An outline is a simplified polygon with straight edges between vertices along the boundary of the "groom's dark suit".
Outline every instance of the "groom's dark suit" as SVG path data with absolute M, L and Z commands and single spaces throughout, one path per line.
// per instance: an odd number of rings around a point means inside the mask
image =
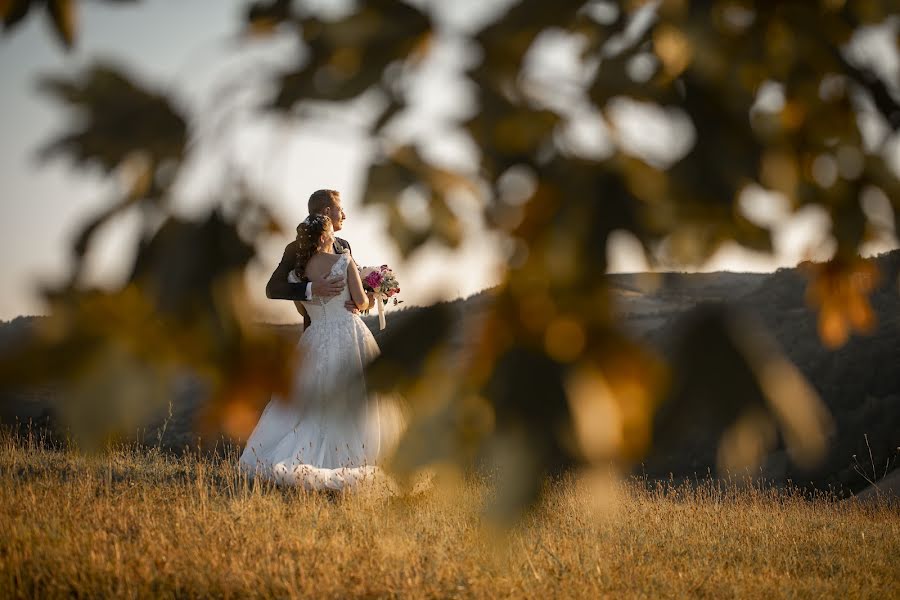
M 296 262 L 297 242 L 293 241 L 286 246 L 280 263 L 276 268 L 266 286 L 266 296 L 271 299 L 279 299 L 297 301 L 312 300 L 306 296 L 306 288 L 310 281 L 305 277 L 301 279 L 299 283 L 291 283 L 288 279 L 289 272 L 294 269 Z M 334 253 L 351 252 L 350 244 L 342 238 L 335 238 L 334 247 Z M 304 308 L 302 312 L 304 319 L 304 330 L 310 325 L 311 321 Z

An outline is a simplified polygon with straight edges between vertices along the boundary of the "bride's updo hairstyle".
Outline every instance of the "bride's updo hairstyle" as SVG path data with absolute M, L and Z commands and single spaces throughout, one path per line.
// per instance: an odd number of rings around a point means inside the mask
M 322 235 L 331 224 L 331 220 L 328 216 L 322 215 L 310 215 L 302 222 L 297 227 L 297 251 L 294 272 L 299 277 L 303 276 L 307 263 L 318 250 Z

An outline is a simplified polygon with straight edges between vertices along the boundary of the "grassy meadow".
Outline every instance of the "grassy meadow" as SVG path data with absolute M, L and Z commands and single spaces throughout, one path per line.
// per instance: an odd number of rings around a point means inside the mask
M 408 597 L 419 598 L 476 597 L 715 597 L 767 598 L 778 597 L 900 597 L 900 512 L 895 505 L 865 505 L 823 497 L 810 500 L 791 492 L 708 482 L 693 486 L 646 485 L 636 481 L 616 483 L 601 496 L 608 500 L 600 507 L 591 489 L 573 481 L 555 483 L 545 502 L 504 537 L 489 532 L 480 513 L 491 487 L 482 481 L 458 481 L 454 487 L 439 485 L 412 497 L 388 497 L 369 494 L 331 496 L 250 484 L 236 469 L 233 455 L 220 459 L 125 448 L 94 457 L 51 448 L 31 438 L 0 434 L 0 597 Z

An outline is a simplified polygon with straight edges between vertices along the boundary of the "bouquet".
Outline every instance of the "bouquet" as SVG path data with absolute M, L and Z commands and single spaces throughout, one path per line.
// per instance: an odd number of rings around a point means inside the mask
M 386 327 L 384 301 L 389 298 L 400 292 L 399 284 L 393 271 L 386 264 L 379 267 L 363 267 L 361 270 L 361 276 L 364 288 L 367 291 L 374 293 L 379 313 L 379 324 L 381 331 Z

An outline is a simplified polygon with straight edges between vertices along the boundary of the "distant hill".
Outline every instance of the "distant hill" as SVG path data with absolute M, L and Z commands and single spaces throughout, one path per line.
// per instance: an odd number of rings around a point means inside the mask
M 763 475 L 777 482 L 792 482 L 821 489 L 833 488 L 849 493 L 866 487 L 866 480 L 853 467 L 853 455 L 871 472 L 869 449 L 879 478 L 900 462 L 900 291 L 900 250 L 874 257 L 882 274 L 881 285 L 871 297 L 880 325 L 871 336 L 854 337 L 836 352 L 824 349 L 817 338 L 815 314 L 805 304 L 806 279 L 795 269 L 782 269 L 774 273 L 680 273 L 608 275 L 618 309 L 628 329 L 672 359 L 672 343 L 683 317 L 700 304 L 726 301 L 756 316 L 774 335 L 786 353 L 819 392 L 834 417 L 836 427 L 827 459 L 816 471 L 802 472 L 791 464 L 782 448 L 774 452 L 763 466 Z M 714 468 L 717 438 L 713 432 L 697 431 L 690 441 L 673 451 L 653 453 L 636 469 L 652 477 L 691 477 Z M 175 448 L 194 441 L 193 420 L 204 390 L 188 377 L 173 390 L 173 411 L 164 436 L 163 445 Z M 52 419 L 51 402 L 56 392 L 50 386 L 11 397 L 0 390 L 0 421 Z M 28 336 L 41 317 L 22 317 L 0 324 L 0 352 L 9 351 Z M 459 321 L 482 316 L 490 300 L 491 291 L 446 303 Z M 388 318 L 394 328 L 423 309 L 414 307 L 389 312 Z M 457 351 L 466 352 L 465 328 L 453 328 L 450 343 Z M 301 335 L 301 325 L 265 325 L 292 339 Z M 364 319 L 377 338 L 381 336 L 375 315 Z
M 813 471 L 803 471 L 792 465 L 783 449 L 774 452 L 764 465 L 763 475 L 776 481 L 790 481 L 823 489 L 860 490 L 868 484 L 853 465 L 854 454 L 871 479 L 874 471 L 879 478 L 900 464 L 900 313 L 900 250 L 874 257 L 881 274 L 881 285 L 870 298 L 880 324 L 871 335 L 853 337 L 843 347 L 832 351 L 823 347 L 818 338 L 816 314 L 806 305 L 805 294 L 807 279 L 796 269 L 784 269 L 765 275 L 753 285 L 743 286 L 743 293 L 732 298 L 740 309 L 756 316 L 775 337 L 785 353 L 815 387 L 834 418 L 835 428 L 827 456 L 821 465 Z M 702 474 L 715 463 L 716 439 L 708 432 L 696 431 L 690 442 L 667 455 L 651 454 L 642 468 L 651 476 Z M 666 324 L 647 333 L 646 339 L 673 359 L 670 343 L 679 324 L 675 314 L 670 314 L 664 320 Z

